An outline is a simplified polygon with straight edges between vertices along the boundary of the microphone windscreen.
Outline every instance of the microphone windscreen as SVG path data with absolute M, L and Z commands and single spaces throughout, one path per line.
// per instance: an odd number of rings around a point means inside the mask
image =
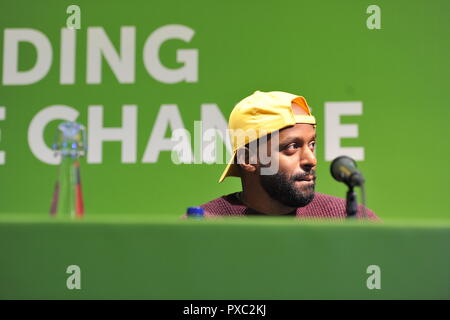
M 339 156 L 333 160 L 331 164 L 330 169 L 332 175 L 337 181 L 344 182 L 356 171 L 356 162 L 351 158 L 347 156 Z

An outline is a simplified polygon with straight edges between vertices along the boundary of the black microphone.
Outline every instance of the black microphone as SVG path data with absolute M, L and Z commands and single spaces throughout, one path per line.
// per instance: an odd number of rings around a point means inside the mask
M 360 171 L 356 167 L 356 162 L 351 158 L 347 156 L 339 156 L 333 160 L 331 164 L 330 169 L 332 175 L 336 180 L 340 182 L 344 182 L 350 189 L 356 186 L 362 186 L 364 183 L 364 179 Z

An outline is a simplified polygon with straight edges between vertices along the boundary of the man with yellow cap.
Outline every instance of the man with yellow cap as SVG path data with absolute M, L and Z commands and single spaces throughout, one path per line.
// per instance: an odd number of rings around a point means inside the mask
M 328 195 L 315 192 L 316 169 L 317 161 L 315 155 L 316 133 L 316 121 L 304 97 L 278 91 L 266 92 L 257 91 L 238 103 L 230 114 L 229 123 L 230 136 L 233 148 L 233 155 L 219 180 L 220 183 L 226 178 L 232 176 L 240 177 L 242 184 L 242 191 L 220 197 L 201 206 L 205 212 L 205 216 L 246 216 L 255 215 L 278 216 L 292 216 L 308 218 L 345 218 L 345 200 Z M 372 211 L 365 209 L 367 217 L 371 219 L 378 219 Z M 357 217 L 362 217 L 363 207 L 359 205 Z

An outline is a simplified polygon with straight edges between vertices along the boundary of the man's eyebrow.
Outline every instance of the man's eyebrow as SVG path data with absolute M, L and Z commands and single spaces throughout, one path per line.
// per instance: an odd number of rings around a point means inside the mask
M 297 141 L 304 141 L 306 140 L 302 137 L 296 136 L 288 136 L 281 139 L 280 138 L 280 143 L 283 144 L 290 142 Z M 311 138 L 310 140 L 316 140 L 317 137 L 315 133 Z

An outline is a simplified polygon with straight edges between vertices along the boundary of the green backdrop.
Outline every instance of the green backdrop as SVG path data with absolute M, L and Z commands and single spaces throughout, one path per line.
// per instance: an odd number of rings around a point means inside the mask
M 136 163 L 122 163 L 120 142 L 104 142 L 102 163 L 91 163 L 82 159 L 82 179 L 87 214 L 129 213 L 181 215 L 187 206 L 198 205 L 240 188 L 240 180 L 233 178 L 217 184 L 225 164 L 173 164 L 168 151 L 161 153 L 156 163 L 142 163 L 142 157 L 162 104 L 176 104 L 185 127 L 193 134 L 195 120 L 201 120 L 201 104 L 217 104 L 226 119 L 236 102 L 255 91 L 281 90 L 305 96 L 318 120 L 318 191 L 343 197 L 346 189 L 329 176 L 329 161 L 325 161 L 324 138 L 324 111 L 326 102 L 361 101 L 363 106 L 363 115 L 342 117 L 342 122 L 358 124 L 359 138 L 342 140 L 342 146 L 364 146 L 365 158 L 357 163 L 367 179 L 367 205 L 384 219 L 419 217 L 450 218 L 448 129 L 450 92 L 449 83 L 450 65 L 448 61 L 450 20 L 450 2 L 446 0 L 420 1 L 298 1 L 83 1 L 1 1 L 0 5 L 0 74 L 4 74 L 4 29 L 27 28 L 41 31 L 51 43 L 53 55 L 49 72 L 40 80 L 28 85 L 7 85 L 3 77 L 0 86 L 0 104 L 5 110 L 4 120 L 0 120 L 0 150 L 5 151 L 5 163 L 0 166 L 0 211 L 22 213 L 39 212 L 43 214 L 49 210 L 57 166 L 40 161 L 33 153 L 28 142 L 28 131 L 31 122 L 38 112 L 51 105 L 65 105 L 79 111 L 79 121 L 87 125 L 89 106 L 103 105 L 104 127 L 120 127 L 122 105 L 137 105 Z M 135 77 L 133 83 L 120 83 L 107 62 L 103 59 L 101 84 L 87 84 L 87 31 L 89 27 L 101 27 L 117 50 L 120 46 L 120 27 L 135 26 Z M 184 25 L 195 32 L 190 42 L 170 40 L 163 44 L 159 53 L 161 63 L 168 68 L 180 68 L 183 64 L 176 61 L 177 50 L 198 49 L 198 81 L 168 84 L 157 80 L 148 73 L 144 65 L 143 50 L 146 39 L 157 29 L 170 24 Z M 60 33 L 69 15 L 65 11 L 71 3 L 81 7 L 81 28 L 76 31 L 76 64 L 74 84 L 60 84 Z M 32 44 L 23 43 L 18 47 L 19 70 L 25 71 L 33 67 L 37 54 Z M 377 4 L 381 10 L 381 29 L 367 29 L 367 6 Z M 44 137 L 50 147 L 57 121 L 51 121 L 45 129 Z

